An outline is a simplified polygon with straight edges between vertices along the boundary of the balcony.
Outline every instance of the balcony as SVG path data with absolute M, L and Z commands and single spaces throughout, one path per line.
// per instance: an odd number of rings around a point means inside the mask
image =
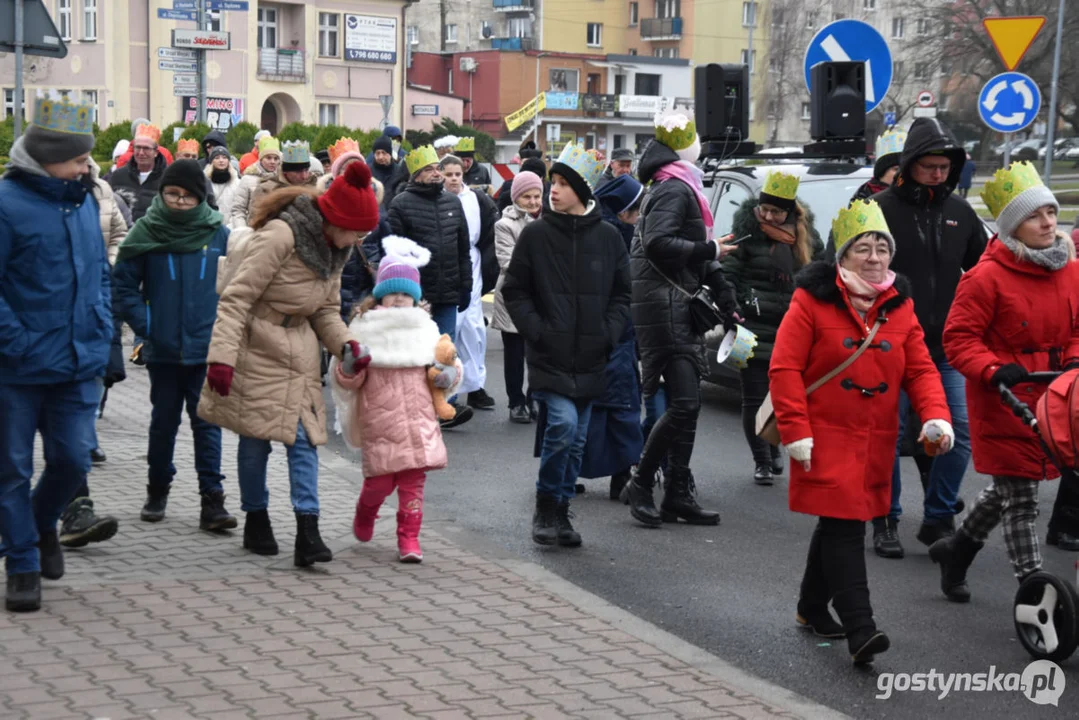
M 303 48 L 278 49 L 274 48 L 259 48 L 257 77 L 261 80 L 284 82 L 295 82 L 302 83 L 306 81 L 305 62 L 305 53 Z
M 514 13 L 525 13 L 533 11 L 535 6 L 535 0 L 492 0 L 495 12 Z
M 520 51 L 529 51 L 534 49 L 534 38 L 508 37 L 497 38 L 491 38 L 491 49 L 497 50 Z
M 649 18 L 640 20 L 640 35 L 642 39 L 651 41 L 670 40 L 679 40 L 682 36 L 683 20 L 680 16 L 673 18 Z

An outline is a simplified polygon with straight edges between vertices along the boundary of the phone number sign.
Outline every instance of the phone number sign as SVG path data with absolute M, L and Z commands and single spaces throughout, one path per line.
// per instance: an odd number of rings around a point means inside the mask
M 345 60 L 396 64 L 398 51 L 398 31 L 396 18 L 349 14 L 345 14 Z

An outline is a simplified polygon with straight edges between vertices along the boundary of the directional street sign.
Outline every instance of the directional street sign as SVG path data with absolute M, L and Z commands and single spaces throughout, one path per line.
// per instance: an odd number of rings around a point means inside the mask
M 1006 68 L 1010 71 L 1015 69 L 1033 42 L 1038 33 L 1047 20 L 1044 16 L 1018 16 L 1016 17 L 1006 17 L 984 18 L 983 24 Z
M 165 9 L 159 8 L 157 11 L 157 18 L 165 20 L 196 21 L 197 17 L 196 11 L 179 10 Z
M 929 107 L 933 105 L 935 98 L 931 91 L 926 90 L 919 93 L 917 97 L 917 105 L 920 107 Z
M 986 83 L 981 92 L 978 105 L 981 118 L 988 127 L 999 132 L 1011 133 L 1021 130 L 1031 124 L 1037 117 L 1041 103 L 1041 96 L 1038 86 L 1031 78 L 1021 73 L 1009 72 L 995 76 Z
M 173 9 L 176 10 L 197 11 L 197 4 L 196 0 L 173 0 Z
M 834 61 L 863 61 L 865 65 L 865 76 L 866 112 L 872 111 L 884 99 L 892 80 L 892 56 L 886 41 L 870 24 L 845 18 L 826 25 L 814 36 L 807 49 L 804 64 L 804 72 L 807 86 L 811 91 L 810 71 L 813 66 L 821 62 Z
M 173 92 L 174 96 L 188 96 L 197 94 L 197 89 L 195 85 L 185 86 L 177 86 L 173 85 Z
M 188 60 L 193 61 L 197 60 L 197 52 L 193 50 L 165 47 L 158 47 L 158 57 L 162 59 L 183 60 Z
M 159 70 L 178 72 L 186 72 L 190 73 L 197 72 L 197 62 L 193 61 L 179 60 L 159 60 L 158 63 Z
M 209 10 L 237 11 L 246 12 L 249 10 L 249 4 L 246 0 L 242 1 L 224 0 L 208 0 L 207 5 Z
M 173 73 L 173 86 L 194 86 L 198 83 L 198 78 L 196 74 L 189 74 Z

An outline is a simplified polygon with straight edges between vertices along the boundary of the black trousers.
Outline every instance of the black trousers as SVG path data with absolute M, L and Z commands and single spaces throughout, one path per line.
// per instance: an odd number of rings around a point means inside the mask
M 527 401 L 525 390 L 525 340 L 521 334 L 502 331 L 501 335 L 504 348 L 504 375 L 510 408 L 525 405 Z
M 1079 537 L 1079 477 L 1072 472 L 1063 476 L 1058 483 L 1058 490 L 1048 527 L 1050 532 L 1063 533 Z
M 865 525 L 863 521 L 821 517 L 811 539 L 800 595 L 799 606 L 804 610 L 823 609 L 831 601 L 845 630 L 849 634 L 863 629 L 876 630 L 868 586 L 864 547 Z
M 769 360 L 753 358 L 749 360 L 746 367 L 740 371 L 742 398 L 742 418 L 744 433 L 755 465 L 770 465 L 772 459 L 778 456 L 778 448 L 774 448 L 756 434 L 756 416 L 769 390 Z
M 652 478 L 666 456 L 672 475 L 685 475 L 689 473 L 689 465 L 693 450 L 696 427 L 701 405 L 700 392 L 700 375 L 695 362 L 691 358 L 679 357 L 669 361 L 662 374 L 665 385 L 667 400 L 667 409 L 652 429 L 645 444 L 639 466 L 639 476 L 646 478 Z

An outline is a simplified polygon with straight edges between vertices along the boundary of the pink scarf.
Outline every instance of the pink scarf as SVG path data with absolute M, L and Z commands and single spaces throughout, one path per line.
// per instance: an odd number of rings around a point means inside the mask
M 847 289 L 851 304 L 855 310 L 864 316 L 872 307 L 879 295 L 891 288 L 895 281 L 896 275 L 891 269 L 887 272 L 884 282 L 879 284 L 870 282 L 855 273 L 840 266 L 838 269 L 839 277 Z
M 707 237 L 710 241 L 713 237 L 714 219 L 704 192 L 702 171 L 695 166 L 684 161 L 676 161 L 665 166 L 655 173 L 653 179 L 658 182 L 662 182 L 672 179 L 679 180 L 687 185 L 695 194 L 707 232 Z

